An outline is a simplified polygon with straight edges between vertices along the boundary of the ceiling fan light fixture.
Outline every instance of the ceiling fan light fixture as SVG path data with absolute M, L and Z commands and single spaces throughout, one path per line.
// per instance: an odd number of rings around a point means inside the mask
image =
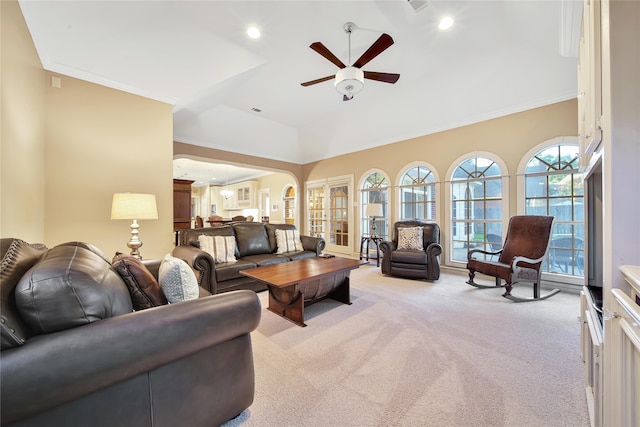
M 350 98 L 355 94 L 361 91 L 364 85 L 364 73 L 361 69 L 354 67 L 346 67 L 341 69 L 336 73 L 334 85 L 338 92 Z

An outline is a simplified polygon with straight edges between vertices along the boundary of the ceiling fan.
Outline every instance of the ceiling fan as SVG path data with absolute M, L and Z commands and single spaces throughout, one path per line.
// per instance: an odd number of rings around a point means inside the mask
M 364 79 L 368 79 L 393 84 L 397 82 L 400 76 L 400 74 L 363 71 L 361 68 L 388 48 L 394 43 L 393 39 L 388 34 L 384 33 L 351 65 L 347 66 L 324 46 L 321 42 L 314 42 L 309 47 L 340 68 L 337 74 L 306 82 L 300 84 L 303 86 L 309 86 L 336 78 L 335 79 L 334 85 L 339 93 L 343 94 L 343 101 L 347 101 L 353 98 L 353 95 L 361 91 L 364 85 Z M 351 22 L 347 22 L 344 26 L 344 31 L 348 34 L 349 40 L 349 63 L 351 63 L 351 34 L 357 26 Z

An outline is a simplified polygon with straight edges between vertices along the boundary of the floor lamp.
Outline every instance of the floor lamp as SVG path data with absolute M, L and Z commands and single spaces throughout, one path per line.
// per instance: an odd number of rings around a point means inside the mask
M 377 238 L 375 231 L 376 230 L 375 219 L 377 217 L 383 217 L 383 205 L 379 203 L 371 203 L 366 205 L 365 211 L 365 215 L 371 218 L 371 227 L 370 238 Z
M 143 244 L 138 237 L 139 229 L 138 220 L 143 220 L 158 219 L 156 200 L 155 195 L 150 194 L 130 193 L 114 193 L 112 203 L 111 220 L 125 219 L 132 220 L 131 229 L 131 237 L 127 245 L 131 250 L 131 255 L 142 260 L 139 249 Z

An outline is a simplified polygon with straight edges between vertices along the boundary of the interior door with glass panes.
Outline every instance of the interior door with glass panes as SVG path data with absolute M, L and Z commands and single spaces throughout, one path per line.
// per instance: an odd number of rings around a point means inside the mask
M 352 178 L 347 179 L 337 179 L 307 184 L 308 208 L 307 212 L 308 224 L 308 235 L 324 238 L 326 243 L 325 250 L 330 253 L 350 254 L 352 250 L 351 225 L 351 217 L 350 213 Z

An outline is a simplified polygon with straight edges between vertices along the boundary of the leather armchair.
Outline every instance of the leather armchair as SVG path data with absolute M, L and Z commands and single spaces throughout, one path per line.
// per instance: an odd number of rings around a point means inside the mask
M 384 241 L 379 245 L 383 253 L 381 268 L 382 274 L 415 279 L 438 280 L 440 275 L 439 255 L 443 252 L 440 243 L 440 230 L 438 224 L 417 220 L 403 220 L 395 223 L 393 227 L 392 241 Z M 422 249 L 406 249 L 398 248 L 399 231 L 403 228 L 413 228 L 418 227 L 422 228 Z

